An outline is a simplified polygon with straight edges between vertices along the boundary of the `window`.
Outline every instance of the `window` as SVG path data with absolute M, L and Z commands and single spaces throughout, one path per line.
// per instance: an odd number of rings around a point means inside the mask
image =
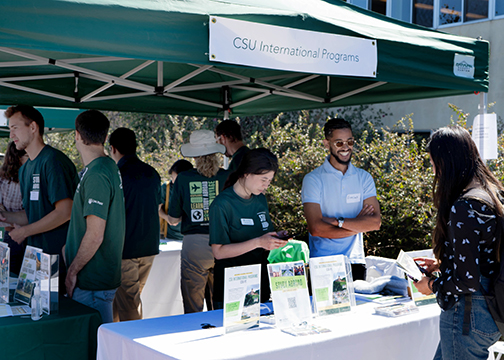
M 458 23 L 462 21 L 462 16 L 461 18 L 462 10 L 462 0 L 440 0 L 439 7 L 439 25 Z
M 396 19 L 408 22 L 411 22 L 411 2 L 409 1 L 397 0 L 388 0 L 391 1 L 391 12 L 390 16 Z
M 347 1 L 350 3 L 365 9 L 368 9 L 368 5 L 369 1 L 367 0 L 349 0 L 351 1 Z
M 428 27 L 433 27 L 433 12 L 434 8 L 433 1 L 435 0 L 413 0 L 413 10 L 412 23 Z
M 385 15 L 386 15 L 386 6 L 387 0 L 372 0 L 371 3 L 371 10 L 378 13 Z
M 464 18 L 464 22 L 479 20 L 488 19 L 488 12 L 489 4 L 488 0 L 465 0 Z
M 504 0 L 495 0 L 495 16 L 499 16 L 504 15 Z

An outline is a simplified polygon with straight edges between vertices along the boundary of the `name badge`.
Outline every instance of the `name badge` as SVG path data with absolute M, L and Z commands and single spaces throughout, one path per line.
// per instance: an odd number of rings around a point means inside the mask
M 254 220 L 250 218 L 241 218 L 241 224 L 247 226 L 253 226 L 254 224 Z
M 30 191 L 30 200 L 33 201 L 38 201 L 39 199 L 39 191 Z
M 360 202 L 361 194 L 359 193 L 355 194 L 348 194 L 346 198 L 346 203 L 355 203 Z

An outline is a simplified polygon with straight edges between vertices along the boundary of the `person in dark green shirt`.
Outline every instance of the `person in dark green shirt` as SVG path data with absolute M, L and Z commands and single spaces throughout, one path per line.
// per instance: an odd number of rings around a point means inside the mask
M 13 213 L 3 213 L 5 221 L 17 225 L 10 233 L 11 239 L 20 244 L 27 238 L 27 244 L 41 249 L 46 253 L 59 255 L 60 275 L 60 294 L 65 294 L 64 281 L 66 274 L 66 269 L 63 263 L 62 250 L 66 240 L 72 205 L 72 201 L 78 181 L 76 169 L 71 160 L 60 151 L 45 144 L 43 139 L 44 127 L 44 120 L 39 111 L 30 106 L 20 105 L 8 108 L 5 114 L 9 120 L 10 136 L 18 150 L 25 150 L 30 159 L 19 169 L 19 175 L 24 211 Z
M 182 159 L 176 161 L 169 169 L 170 180 L 169 184 L 163 184 L 161 188 L 161 203 L 159 207 L 159 217 L 165 221 L 166 221 L 166 234 L 164 234 L 166 239 L 177 240 L 182 240 L 183 236 L 181 232 L 181 224 L 174 226 L 168 224 L 167 213 L 168 209 L 166 205 L 167 199 L 169 205 L 169 200 L 173 191 L 173 186 L 179 173 L 193 169 L 193 165 L 187 160 Z M 167 194 L 167 188 L 169 188 L 169 194 Z
M 182 221 L 181 231 L 184 236 L 181 254 L 181 289 L 185 313 L 199 312 L 203 310 L 204 303 L 206 299 L 207 310 L 212 310 L 213 275 L 214 259 L 209 243 L 208 229 L 209 223 L 209 208 L 212 202 L 222 189 L 228 175 L 227 171 L 219 168 L 220 160 L 215 153 L 224 153 L 226 147 L 216 143 L 213 132 L 208 130 L 199 130 L 193 132 L 190 137 L 190 143 L 182 145 L 181 152 L 183 156 L 195 158 L 196 168 L 179 174 L 174 185 L 168 211 L 168 223 L 175 225 Z
M 243 142 L 240 124 L 233 120 L 225 120 L 216 126 L 215 131 L 215 135 L 218 143 L 224 145 L 226 149 L 225 156 L 232 157 L 231 163 L 229 165 L 228 170 L 230 174 L 237 169 L 244 155 L 250 150 Z
M 287 241 L 279 238 L 287 235 L 286 231 L 275 232 L 269 213 L 267 202 L 264 193 L 272 180 L 278 168 L 278 162 L 276 156 L 267 149 L 259 148 L 250 151 L 245 155 L 236 171 L 230 175 L 221 194 L 215 199 L 210 208 L 210 242 L 215 259 L 214 308 L 222 308 L 224 296 L 224 268 L 256 264 L 261 264 L 261 302 L 269 301 L 270 292 L 267 271 L 267 258 L 269 250 L 276 249 L 286 245 Z
M 76 122 L 76 145 L 85 167 L 81 180 L 76 191 L 65 249 L 66 262 L 68 269 L 66 284 L 68 293 L 74 300 L 98 310 L 104 323 L 113 321 L 113 302 L 116 290 L 121 285 L 121 264 L 125 233 L 125 208 L 122 182 L 119 170 L 115 162 L 104 153 L 104 144 L 110 123 L 102 113 L 96 110 L 88 110 L 78 115 Z

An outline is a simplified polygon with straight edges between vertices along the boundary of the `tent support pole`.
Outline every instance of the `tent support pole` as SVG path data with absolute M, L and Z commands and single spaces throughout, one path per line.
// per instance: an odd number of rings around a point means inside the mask
M 479 106 L 479 114 L 482 115 L 487 114 L 487 108 L 486 103 L 487 105 L 487 99 L 488 93 L 484 92 L 480 92 L 479 95 L 480 99 Z

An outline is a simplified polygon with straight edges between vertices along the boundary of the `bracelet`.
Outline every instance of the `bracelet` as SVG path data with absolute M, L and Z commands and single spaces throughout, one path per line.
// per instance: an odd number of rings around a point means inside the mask
M 435 281 L 433 278 L 429 278 L 428 283 L 428 287 L 431 291 L 432 293 L 433 291 L 433 289 L 431 284 Z

